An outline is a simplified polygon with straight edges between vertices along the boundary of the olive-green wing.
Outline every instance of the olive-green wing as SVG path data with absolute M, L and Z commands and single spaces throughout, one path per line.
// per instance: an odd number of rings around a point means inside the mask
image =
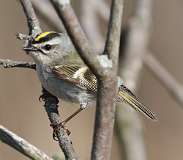
M 95 75 L 87 68 L 89 67 L 79 65 L 71 64 L 67 65 L 62 65 L 56 66 L 52 68 L 52 72 L 59 78 L 65 80 L 82 88 L 83 89 L 87 89 L 85 90 L 96 92 L 97 88 L 97 81 Z

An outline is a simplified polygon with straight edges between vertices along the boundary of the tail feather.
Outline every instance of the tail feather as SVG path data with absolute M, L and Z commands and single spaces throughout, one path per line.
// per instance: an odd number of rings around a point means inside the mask
M 157 118 L 155 114 L 142 103 L 139 100 L 130 90 L 123 85 L 121 85 L 118 93 L 118 99 L 119 99 L 127 103 L 137 111 L 141 112 L 142 113 L 149 118 L 153 120 L 157 120 Z

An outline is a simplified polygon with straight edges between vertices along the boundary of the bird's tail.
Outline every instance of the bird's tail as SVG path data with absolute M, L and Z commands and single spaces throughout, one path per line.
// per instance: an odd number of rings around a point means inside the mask
M 155 114 L 142 103 L 139 100 L 130 90 L 123 85 L 121 85 L 119 89 L 118 96 L 118 101 L 123 101 L 127 103 L 137 111 L 141 112 L 142 113 L 149 118 L 153 120 L 157 120 L 157 118 Z

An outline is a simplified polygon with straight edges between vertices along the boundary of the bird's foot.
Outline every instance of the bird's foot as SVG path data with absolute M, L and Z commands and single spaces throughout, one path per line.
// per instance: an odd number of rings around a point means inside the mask
M 43 94 L 39 96 L 39 101 L 42 102 L 40 101 L 45 101 L 47 99 L 48 95 L 45 93 L 43 93 Z
M 64 121 L 58 124 L 50 124 L 50 125 L 53 129 L 53 139 L 56 141 L 58 141 L 57 135 L 61 127 L 62 128 L 63 128 L 67 134 L 68 135 L 72 134 L 71 133 L 70 131 L 66 126 Z

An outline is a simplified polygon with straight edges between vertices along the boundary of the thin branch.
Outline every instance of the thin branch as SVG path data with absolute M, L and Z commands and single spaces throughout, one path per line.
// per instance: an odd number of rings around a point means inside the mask
M 112 69 L 109 76 L 108 76 L 104 79 L 99 79 L 98 82 L 99 89 L 98 92 L 97 104 L 95 118 L 95 127 L 93 139 L 92 156 L 91 160 L 109 160 L 111 155 L 112 138 L 113 132 L 114 123 L 115 109 L 115 104 L 114 97 L 116 97 L 117 91 L 117 76 L 118 62 L 119 48 L 120 36 L 122 19 L 123 7 L 123 1 L 121 0 L 112 0 L 110 19 L 108 31 L 108 34 L 106 42 L 106 47 L 104 53 L 108 55 L 112 60 L 113 64 Z
M 36 67 L 35 63 L 31 62 L 17 61 L 12 60 L 8 59 L 0 59 L 0 68 L 23 68 L 34 69 L 35 71 Z
M 162 65 L 153 55 L 149 53 L 150 54 L 146 54 L 146 55 L 143 60 L 144 60 L 144 63 L 146 66 L 153 74 L 161 83 L 173 97 L 176 101 L 177 102 L 179 103 L 182 108 L 183 106 L 183 85 L 182 85 L 166 70 Z
M 33 160 L 54 160 L 51 158 L 43 152 L 41 151 L 37 148 L 22 138 L 18 136 L 14 133 L 10 131 L 1 125 L 0 126 L 0 140 L 4 143 L 8 145 L 21 153 L 27 157 Z
M 43 90 L 43 95 L 40 97 L 42 97 L 44 102 L 45 102 L 44 106 L 50 121 L 54 129 L 54 133 L 56 134 L 59 144 L 63 151 L 66 159 L 69 160 L 76 160 L 78 159 L 75 152 L 71 141 L 65 129 L 59 126 L 61 122 L 60 117 L 58 110 L 58 98 L 52 95 L 44 89 Z
M 95 56 L 95 52 L 93 48 L 91 48 L 91 46 L 82 29 L 80 25 L 72 7 L 69 0 L 50 0 L 57 12 L 57 13 L 62 20 L 63 23 L 71 39 L 79 54 L 85 63 L 92 71 L 97 77 L 100 75 L 105 75 L 106 72 L 104 72 L 103 67 L 102 68 L 100 61 L 99 63 L 100 56 Z
M 29 35 L 35 36 L 36 35 L 42 31 L 40 27 L 39 22 L 34 11 L 31 3 L 30 0 L 20 0 L 20 2 L 22 5 L 24 12 L 26 16 L 28 26 L 29 30 Z
M 115 72 L 116 72 L 118 64 L 119 52 L 119 46 L 121 30 L 122 19 L 123 7 L 123 0 L 113 0 L 112 3 L 110 18 L 110 20 L 108 30 L 107 38 L 105 46 L 104 54 L 106 54 L 108 55 L 111 60 L 112 58 L 113 64 L 113 72 L 115 68 Z

